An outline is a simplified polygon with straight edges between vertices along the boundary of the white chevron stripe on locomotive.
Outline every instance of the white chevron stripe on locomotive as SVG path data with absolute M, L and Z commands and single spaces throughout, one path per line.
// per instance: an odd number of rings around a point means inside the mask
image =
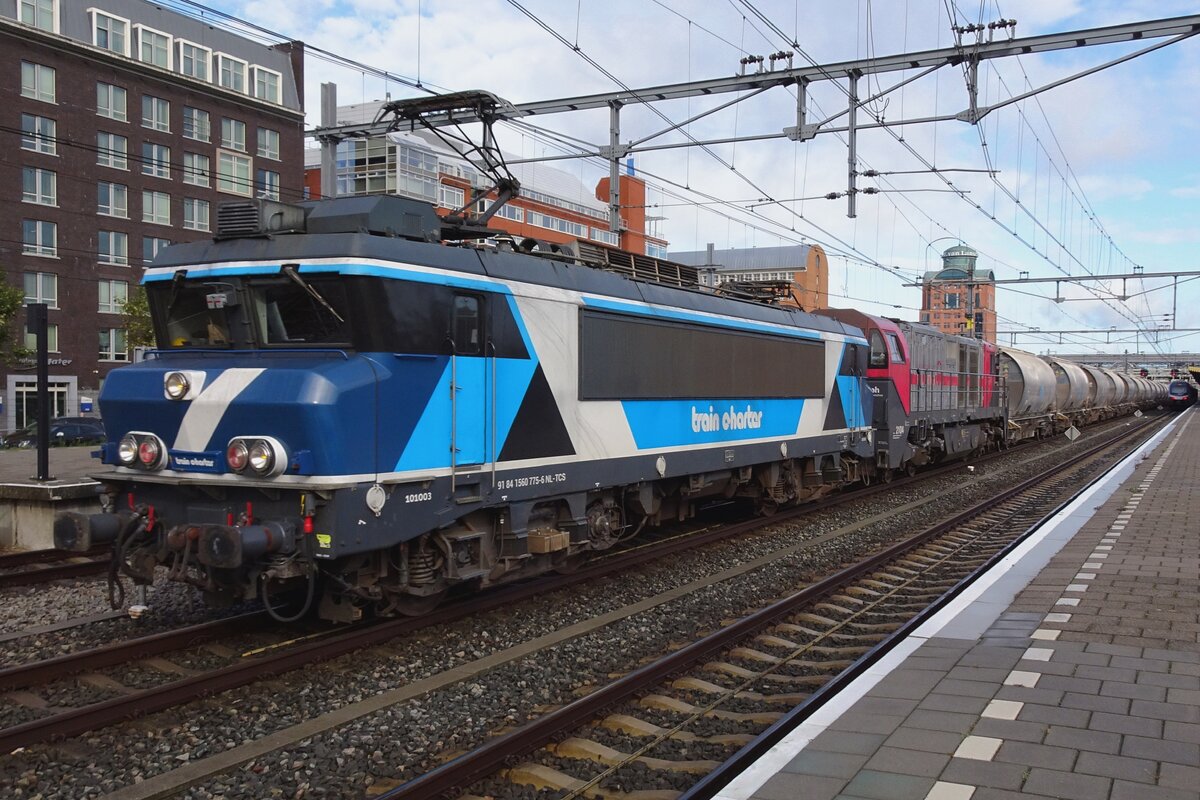
M 212 436 L 230 404 L 244 391 L 247 386 L 263 372 L 264 368 L 234 368 L 226 370 L 204 388 L 201 394 L 192 401 L 182 421 L 172 449 L 193 452 L 198 452 L 206 449 Z

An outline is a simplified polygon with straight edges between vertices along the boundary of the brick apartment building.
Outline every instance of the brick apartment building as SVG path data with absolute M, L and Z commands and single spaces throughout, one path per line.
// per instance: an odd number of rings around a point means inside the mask
M 792 284 L 791 297 L 780 300 L 783 305 L 798 305 L 806 310 L 829 308 L 829 265 L 828 256 L 819 244 L 807 244 L 754 248 L 716 249 L 710 244 L 708 249 L 699 251 L 671 251 L 668 256 L 670 260 L 697 267 L 703 284 L 715 287 L 727 281 L 783 281 Z
M 66 0 L 10 0 L 0 4 L 0 134 L 5 156 L 0 165 L 0 250 L 6 282 L 25 289 L 26 301 L 49 304 L 52 416 L 79 414 L 79 397 L 93 396 L 109 370 L 131 359 L 119 308 L 157 252 L 169 243 L 209 237 L 219 201 L 241 197 L 301 198 L 303 187 L 303 45 L 298 41 L 269 46 L 142 0 L 99 0 L 88 4 Z M 0 426 L 11 429 L 32 420 L 36 401 L 34 366 L 31 362 L 0 366 Z

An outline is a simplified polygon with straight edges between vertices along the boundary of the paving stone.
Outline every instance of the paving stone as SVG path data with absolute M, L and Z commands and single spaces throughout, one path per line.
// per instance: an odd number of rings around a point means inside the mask
M 1099 690 L 1099 694 L 1104 696 L 1128 698 L 1156 702 L 1161 702 L 1166 700 L 1167 689 L 1161 687 L 1114 681 L 1105 681 Z
M 810 747 L 803 750 L 782 769 L 783 772 L 838 778 L 849 780 L 858 772 L 869 759 L 869 755 L 828 752 L 815 750 Z
M 1078 751 L 1071 749 L 1018 741 L 1005 741 L 993 760 L 1003 762 L 1018 764 L 1028 767 L 1042 767 L 1055 770 L 1071 771 L 1078 756 Z
M 833 729 L 828 729 L 816 737 L 809 746 L 813 749 L 828 752 L 867 755 L 874 753 L 887 738 L 884 734 L 855 733 Z
M 846 779 L 794 774 L 781 772 L 773 776 L 754 793 L 754 797 L 760 800 L 797 800 L 802 797 L 806 800 L 833 800 L 847 783 Z
M 1200 744 L 1126 735 L 1119 752 L 1123 755 L 1138 758 L 1144 758 L 1190 766 L 1200 766 Z
M 1033 704 L 1025 704 L 1018 715 L 1018 720 L 1080 728 L 1087 727 L 1091 712 L 1085 710 Z
M 1027 768 L 1023 765 L 991 761 L 982 761 L 971 759 L 952 758 L 940 777 L 941 780 L 1014 790 L 1020 788 Z
M 882 747 L 865 765 L 866 769 L 887 772 L 936 778 L 951 759 L 948 755 L 888 747 Z
M 910 714 L 905 722 L 905 726 L 924 729 L 960 733 L 967 733 L 977 721 L 977 717 L 973 714 L 923 710 L 919 709 Z
M 864 798 L 866 800 L 924 800 L 934 782 L 932 778 L 864 770 L 856 775 L 842 790 L 845 795 Z
M 1160 738 L 1162 734 L 1163 724 L 1162 720 L 1144 717 L 1119 715 L 1102 712 L 1094 712 L 1087 726 L 1092 729 L 1155 738 Z
M 1196 790 L 1181 790 L 1173 788 L 1160 786 L 1149 786 L 1139 783 L 1124 781 L 1116 781 L 1113 786 L 1110 800 L 1196 800 Z
M 854 704 L 851 710 L 860 713 L 894 715 L 899 716 L 904 716 L 912 712 L 918 705 L 919 700 L 886 697 L 867 695 Z
M 1097 800 L 1106 797 L 1112 782 L 1109 778 L 1089 775 L 1083 775 L 1035 767 L 1030 772 L 1022 787 L 1024 792 L 1045 795 L 1063 800 Z
M 881 734 L 889 734 L 898 728 L 905 719 L 899 716 L 885 715 L 855 714 L 853 711 L 842 716 L 836 723 L 836 729 L 851 732 Z
M 1074 767 L 1074 772 L 1145 783 L 1155 783 L 1158 770 L 1156 761 L 1131 758 L 1091 752 L 1081 752 Z
M 1200 724 L 1184 723 L 1172 721 L 1166 721 L 1164 728 L 1164 738 L 1174 741 L 1200 743 Z
M 1127 698 L 1106 697 L 1098 695 L 1068 692 L 1063 695 L 1061 703 L 1064 707 L 1121 714 L 1128 712 L 1132 701 Z
M 929 711 L 944 711 L 957 713 L 978 714 L 987 706 L 990 701 L 984 698 L 945 694 L 933 693 L 920 702 L 918 709 Z
M 1168 763 L 1162 763 L 1159 768 L 1158 785 L 1163 787 L 1196 790 L 1200 787 L 1200 768 Z
M 1046 745 L 1058 746 L 1085 751 L 1116 754 L 1121 751 L 1121 736 L 1115 733 L 1080 729 L 1057 726 L 1052 726 L 1047 732 L 1043 740 Z M 1131 753 L 1127 755 L 1137 756 L 1141 754 Z
M 904 727 L 894 733 L 883 742 L 885 746 L 899 749 L 912 750 L 948 755 L 953 753 L 963 738 L 960 734 L 948 732 L 924 730 Z

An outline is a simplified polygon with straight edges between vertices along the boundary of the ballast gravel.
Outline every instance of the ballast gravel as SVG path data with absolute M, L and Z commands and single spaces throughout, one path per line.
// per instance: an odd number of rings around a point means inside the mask
M 707 585 L 680 598 L 433 693 L 376 712 L 254 760 L 183 792 L 189 800 L 279 797 L 362 798 L 367 790 L 393 786 L 435 767 L 447 752 L 468 749 L 499 728 L 514 726 L 577 697 L 586 687 L 599 685 L 722 623 L 794 591 L 797 586 L 895 540 L 899 531 L 914 531 L 1051 463 L 1053 454 L 1031 463 L 1029 448 L 996 462 L 938 481 L 936 486 L 909 486 L 888 497 L 889 508 L 920 500 L 922 505 L 856 532 L 777 559 L 737 579 Z M 410 683 L 776 551 L 792 543 L 808 541 L 878 513 L 877 501 L 867 500 L 781 524 L 766 531 L 644 565 L 635 578 L 606 578 L 452 624 L 434 627 L 400 641 L 293 672 L 126 725 L 95 732 L 61 745 L 38 745 L 0 758 L 0 785 L 10 786 L 13 798 L 47 800 L 92 798 L 237 746 L 346 705 Z M 700 736 L 755 731 L 723 720 L 707 719 L 688 730 Z M 638 716 L 668 727 L 681 719 L 672 713 L 639 708 Z M 509 789 L 504 796 L 540 796 Z

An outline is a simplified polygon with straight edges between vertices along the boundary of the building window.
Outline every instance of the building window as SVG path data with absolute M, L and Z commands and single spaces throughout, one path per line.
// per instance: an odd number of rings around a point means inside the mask
M 56 155 L 56 121 L 48 118 L 26 114 L 22 114 L 22 126 L 21 149 L 37 152 L 49 155 Z
M 92 15 L 93 37 L 93 45 L 129 57 L 129 21 L 123 18 L 113 16 L 95 9 L 89 9 Z
M 274 171 L 259 169 L 256 176 L 256 197 L 274 200 L 279 200 L 280 188 L 280 173 Z
M 142 174 L 165 179 L 170 179 L 170 148 L 164 145 L 155 144 L 148 142 L 143 142 L 142 149 Z
M 405 144 L 400 144 L 395 147 L 396 154 L 397 174 L 395 191 L 400 194 L 435 203 L 437 196 L 437 187 L 439 183 L 437 158 L 432 152 Z M 382 161 L 383 151 L 376 155 L 368 149 L 366 163 Z M 383 145 L 388 145 L 385 139 Z
M 23 274 L 24 282 L 24 304 L 37 303 L 44 303 L 51 308 L 58 308 L 57 299 L 57 275 L 52 273 L 34 272 L 27 272 Z
M 49 32 L 57 32 L 56 15 L 56 0 L 19 0 L 21 23 Z
M 126 333 L 124 329 L 118 328 L 106 328 L 99 331 L 99 360 L 104 361 L 128 361 L 128 355 L 126 343 Z
M 127 141 L 126 137 L 103 132 L 97 132 L 97 164 L 123 170 L 127 169 Z
M 97 200 L 97 214 L 123 218 L 128 218 L 128 189 L 125 185 L 103 181 L 98 183 Z
M 587 233 L 587 227 L 579 223 L 534 211 L 529 209 L 526 213 L 526 221 L 532 225 L 558 231 L 579 237 L 585 237 Z
M 171 244 L 170 240 L 164 238 L 143 236 L 143 265 L 148 265 L 152 263 L 154 259 L 161 250 Z
M 97 115 L 122 122 L 127 122 L 127 94 L 125 89 L 108 83 L 97 82 Z
M 615 232 L 598 228 L 590 227 L 590 238 L 596 241 L 601 242 L 616 247 L 620 244 L 619 234 Z
M 463 189 L 456 187 L 443 184 L 439 184 L 439 205 L 444 208 L 455 209 L 461 208 L 465 202 L 465 194 Z
M 21 96 L 49 103 L 55 103 L 55 81 L 56 73 L 54 68 L 25 61 L 21 61 Z
M 207 48 L 182 40 L 178 40 L 179 50 L 179 71 L 183 74 L 204 81 L 209 81 L 210 77 L 211 50 Z
M 246 196 L 252 196 L 252 184 L 251 177 L 252 161 L 249 157 L 225 151 L 218 151 L 218 163 L 217 186 L 218 191 Z
M 143 95 L 142 102 L 142 123 L 143 127 L 165 132 L 170 132 L 169 116 L 170 112 L 170 105 L 168 100 L 147 95 Z
M 210 207 L 209 201 L 191 198 L 183 198 L 183 228 L 192 230 L 205 231 L 210 231 L 209 213 Z
M 23 223 L 23 254 L 30 255 L 52 257 L 57 257 L 57 225 L 53 222 L 25 219 Z
M 651 257 L 662 259 L 666 259 L 668 255 L 668 251 L 665 246 L 649 242 L 647 242 L 645 246 L 645 254 Z
M 363 140 L 352 140 L 339 143 L 336 150 L 337 194 L 341 195 L 379 193 L 392 193 L 397 191 L 397 148 L 383 137 Z M 418 195 L 432 202 L 436 197 L 436 175 L 428 178 L 428 195 Z
M 172 65 L 171 46 L 172 37 L 164 33 L 139 25 L 133 25 L 134 29 L 138 36 L 138 60 L 163 68 L 170 69 Z
M 221 125 L 221 146 L 243 152 L 246 152 L 246 126 L 244 122 L 233 119 L 223 118 Z
M 23 167 L 23 201 L 26 202 L 52 206 L 57 205 L 56 176 L 55 171 L 31 167 Z
M 183 121 L 183 137 L 209 143 L 211 137 L 210 114 L 206 111 L 185 106 Z
M 121 232 L 108 231 L 100 230 L 98 234 L 98 247 L 99 263 L 125 266 L 129 264 L 128 254 L 128 234 Z
M 170 225 L 170 195 L 166 193 L 148 190 L 143 190 L 143 222 L 165 225 Z
M 58 325 L 53 323 L 47 323 L 47 346 L 48 352 L 59 353 L 58 340 Z M 35 333 L 26 331 L 24 338 L 25 347 L 29 350 L 36 351 L 37 347 L 37 338 Z
M 944 308 L 955 309 L 959 307 L 959 295 L 956 293 L 944 293 Z
M 257 133 L 257 156 L 274 160 L 279 160 L 280 156 L 280 135 L 278 131 L 271 129 L 259 127 Z
M 206 187 L 210 187 L 210 158 L 206 155 L 184 152 L 182 181 L 187 184 Z
M 242 93 L 246 93 L 246 78 L 247 62 L 218 52 L 215 56 L 217 63 L 216 73 L 218 84 L 222 87 Z
M 281 75 L 277 72 L 258 66 L 252 67 L 253 75 L 253 97 L 277 104 L 282 103 L 279 96 Z
M 128 285 L 126 281 L 102 279 L 98 284 L 99 298 L 98 312 L 103 313 L 123 313 L 123 306 L 128 297 Z

